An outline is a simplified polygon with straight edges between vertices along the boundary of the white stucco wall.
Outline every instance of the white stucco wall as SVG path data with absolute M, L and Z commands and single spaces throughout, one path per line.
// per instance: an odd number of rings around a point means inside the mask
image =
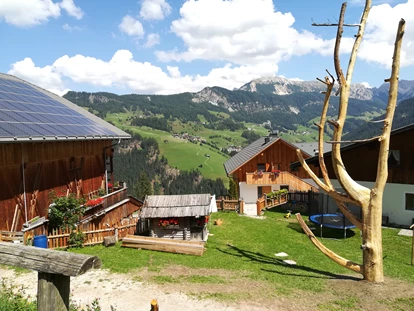
M 240 198 L 242 198 L 246 204 L 252 203 L 256 203 L 256 202 L 258 198 L 258 185 L 249 185 L 245 183 L 247 182 L 241 182 L 239 183 L 240 191 Z M 268 184 L 270 185 L 260 185 L 261 187 L 266 186 L 271 186 L 272 191 L 275 191 L 280 190 L 280 185 L 272 185 Z
M 384 189 L 383 200 L 383 215 L 389 217 L 389 223 L 399 225 L 410 226 L 413 222 L 414 215 L 414 211 L 408 210 L 405 209 L 405 193 L 414 193 L 414 185 L 388 183 Z M 372 189 L 375 183 L 371 182 L 357 182 L 360 184 L 370 189 Z M 342 189 L 337 180 L 331 180 L 334 187 L 338 189 Z M 330 204 L 335 204 L 332 199 Z

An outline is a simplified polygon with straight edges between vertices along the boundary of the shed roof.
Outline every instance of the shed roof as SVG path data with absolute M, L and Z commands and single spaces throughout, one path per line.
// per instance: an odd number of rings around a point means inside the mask
M 21 79 L 7 74 L 0 73 L 0 142 L 46 141 L 51 140 L 56 141 L 110 139 L 125 139 L 130 138 L 130 135 L 119 129 L 82 108 L 59 96 Z
M 318 143 L 291 143 L 275 135 L 271 135 L 260 138 L 246 147 L 229 159 L 223 164 L 227 174 L 231 174 L 233 172 L 238 168 L 263 151 L 268 148 L 276 142 L 280 140 L 296 149 L 298 148 L 302 150 L 306 155 L 310 156 L 314 155 L 318 147 Z M 324 147 L 330 149 L 330 145 L 326 144 Z
M 146 218 L 155 218 L 178 217 L 187 217 L 204 216 L 209 215 L 210 212 L 211 194 L 190 194 L 188 195 L 157 195 L 147 196 L 141 211 L 141 217 Z

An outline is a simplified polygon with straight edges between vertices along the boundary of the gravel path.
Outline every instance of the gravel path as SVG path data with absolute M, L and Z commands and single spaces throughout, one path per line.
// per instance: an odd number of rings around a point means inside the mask
M 139 311 L 143 310 L 148 311 L 150 308 L 150 301 L 157 298 L 160 310 L 191 310 L 195 311 L 202 310 L 220 311 L 253 310 L 263 310 L 265 309 L 253 306 L 231 306 L 209 299 L 198 300 L 182 293 L 172 291 L 170 292 L 162 292 L 156 284 L 149 284 L 140 282 L 135 280 L 127 274 L 115 274 L 102 269 L 90 271 L 83 275 L 71 279 L 71 287 L 72 299 L 78 304 L 84 306 L 91 303 L 95 298 L 98 298 L 103 311 L 111 311 L 111 304 L 117 311 L 125 311 L 132 310 Z M 4 277 L 7 282 L 19 286 L 24 286 L 26 294 L 32 297 L 36 296 L 37 286 L 37 273 L 33 272 L 17 274 L 12 269 L 0 269 L 0 282 Z

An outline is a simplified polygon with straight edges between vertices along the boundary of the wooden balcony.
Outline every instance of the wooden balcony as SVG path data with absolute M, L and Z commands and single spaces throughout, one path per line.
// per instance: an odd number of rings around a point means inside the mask
M 269 172 L 265 172 L 261 174 L 255 173 L 246 173 L 246 183 L 252 185 L 289 185 L 291 190 L 302 191 L 307 191 L 311 190 L 317 192 L 318 190 L 310 184 L 306 182 L 294 175 L 288 172 L 284 171 L 276 174 Z

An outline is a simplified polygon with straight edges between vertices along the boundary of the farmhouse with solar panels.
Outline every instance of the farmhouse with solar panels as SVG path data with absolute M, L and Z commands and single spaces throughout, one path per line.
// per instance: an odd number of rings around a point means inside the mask
M 83 222 L 105 223 L 108 227 L 121 225 L 122 219 L 130 217 L 133 212 L 140 208 L 142 202 L 128 196 L 125 184 L 115 192 L 108 188 L 109 182 L 115 180 L 112 162 L 115 145 L 123 139 L 127 139 L 131 136 L 65 99 L 11 75 L 0 74 L 0 178 L 1 182 L 0 199 L 0 230 L 9 231 L 18 231 L 37 228 L 44 233 L 50 202 L 49 195 L 53 191 L 59 195 L 73 194 L 79 197 L 91 197 L 99 189 L 104 190 L 104 195 L 97 206 L 89 209 Z

